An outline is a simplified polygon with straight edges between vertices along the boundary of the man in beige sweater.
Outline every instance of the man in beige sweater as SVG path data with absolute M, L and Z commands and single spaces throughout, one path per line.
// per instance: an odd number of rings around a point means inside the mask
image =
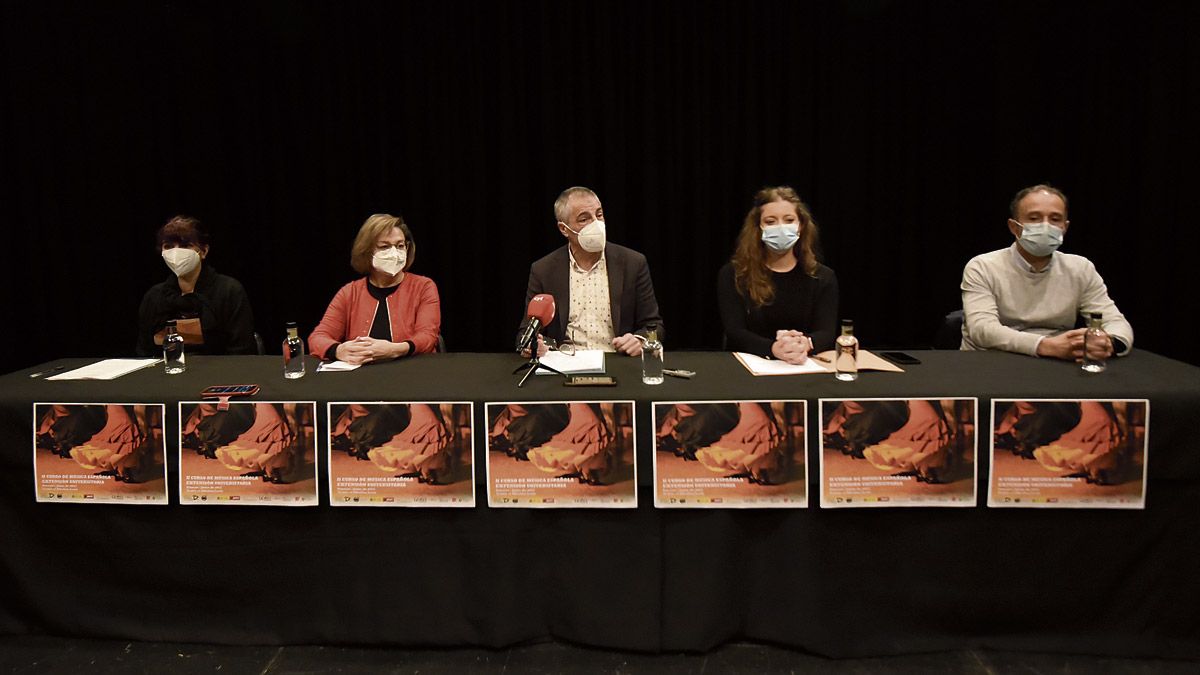
M 1104 329 L 1111 338 L 1104 357 L 1127 354 L 1133 345 L 1133 330 L 1109 296 L 1105 284 L 1092 263 L 1083 257 L 1057 251 L 1069 226 L 1066 195 L 1050 185 L 1035 185 L 1018 192 L 1011 204 L 1007 227 L 1016 240 L 1010 247 L 977 256 L 966 264 L 962 281 L 964 317 L 961 350 L 997 349 L 1038 356 L 1077 360 L 1083 357 L 1085 328 L 1074 328 L 1078 316 L 1101 312 Z

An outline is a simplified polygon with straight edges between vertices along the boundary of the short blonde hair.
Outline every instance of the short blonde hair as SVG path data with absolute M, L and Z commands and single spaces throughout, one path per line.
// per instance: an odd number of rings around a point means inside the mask
M 401 217 L 384 214 L 375 214 L 368 217 L 361 227 L 352 245 L 351 264 L 354 270 L 363 275 L 369 274 L 372 268 L 372 260 L 377 240 L 388 233 L 394 228 L 399 228 L 404 235 L 405 239 L 406 257 L 405 270 L 411 268 L 415 259 L 415 252 L 416 246 L 409 228 Z

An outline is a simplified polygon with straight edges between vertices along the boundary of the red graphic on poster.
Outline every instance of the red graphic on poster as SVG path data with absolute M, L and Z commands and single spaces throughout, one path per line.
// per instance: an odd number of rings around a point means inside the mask
M 434 403 L 330 403 L 329 408 L 330 429 L 329 438 L 330 493 L 331 504 L 338 506 L 474 506 L 474 486 L 472 456 L 472 404 L 468 402 Z
M 822 435 L 821 460 L 822 506 L 826 508 L 896 506 L 974 506 L 976 501 L 976 398 L 954 399 L 887 399 L 821 400 Z
M 655 444 L 655 507 L 674 508 L 786 507 L 801 508 L 807 505 L 805 421 L 807 404 L 803 401 L 721 401 L 702 402 L 654 403 Z
M 634 415 L 632 402 L 487 403 L 489 505 L 501 507 L 565 507 L 630 508 L 636 506 Z
M 165 473 L 165 447 L 162 425 L 164 406 L 160 404 L 101 404 L 39 403 L 34 405 L 34 466 L 36 495 L 39 502 L 113 503 L 132 504 L 163 504 L 168 502 Z
M 180 484 L 181 502 L 185 504 L 252 504 L 304 506 L 317 504 L 314 422 L 315 402 L 232 402 L 223 410 L 217 403 L 197 402 L 180 402 Z
M 1148 440 L 1149 402 L 1145 400 L 1029 400 L 994 400 L 989 506 L 1049 508 L 1144 508 Z

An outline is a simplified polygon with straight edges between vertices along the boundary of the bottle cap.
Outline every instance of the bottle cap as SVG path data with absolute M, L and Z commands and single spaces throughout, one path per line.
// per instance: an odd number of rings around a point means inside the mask
M 286 323 L 286 327 L 290 329 L 291 328 L 296 328 L 297 326 L 297 322 L 293 321 L 289 321 L 287 322 Z
M 167 327 L 171 327 L 173 328 L 177 326 L 177 321 L 175 320 L 169 320 L 165 323 Z
M 1091 313 L 1091 318 L 1097 320 L 1103 319 L 1102 318 L 1102 313 L 1098 312 L 1095 312 Z

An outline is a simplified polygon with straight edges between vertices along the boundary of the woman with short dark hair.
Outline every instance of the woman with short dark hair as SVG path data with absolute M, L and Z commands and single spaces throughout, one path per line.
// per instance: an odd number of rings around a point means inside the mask
M 181 215 L 173 218 L 160 228 L 157 234 L 157 244 L 163 260 L 172 271 L 172 275 L 146 292 L 139 307 L 139 324 L 136 351 L 139 356 L 161 356 L 161 345 L 168 321 L 176 321 L 178 332 L 183 336 L 189 352 L 211 354 L 253 354 L 257 352 L 252 311 L 249 299 L 243 286 L 234 278 L 218 273 L 207 261 L 209 250 L 209 234 L 198 219 Z

